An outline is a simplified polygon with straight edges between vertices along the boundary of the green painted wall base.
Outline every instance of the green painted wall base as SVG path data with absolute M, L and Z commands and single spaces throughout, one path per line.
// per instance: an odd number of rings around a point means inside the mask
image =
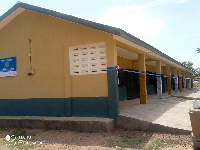
M 117 119 L 119 112 L 119 94 L 117 80 L 117 73 L 115 67 L 108 67 L 107 70 L 108 87 L 108 97 L 109 113 L 109 117 L 115 119 Z
M 109 110 L 108 105 L 108 98 L 106 97 L 84 97 L 80 98 L 73 98 L 72 101 L 72 116 L 82 116 L 99 117 L 109 117 L 108 114 Z
M 108 67 L 107 73 L 108 85 L 108 97 L 88 97 L 66 98 L 43 98 L 21 99 L 0 99 L 0 116 L 46 116 L 67 117 L 75 116 L 88 117 L 105 117 L 110 118 L 117 119 L 119 112 L 119 94 L 117 80 L 117 73 L 115 67 Z M 122 92 L 126 90 L 121 88 Z M 124 99 L 124 97 L 121 98 Z
M 0 99 L 0 116 L 48 116 L 65 117 L 75 116 L 96 117 L 109 117 L 108 110 L 108 98 L 106 97 L 87 97 L 85 98 L 44 98 L 22 99 Z

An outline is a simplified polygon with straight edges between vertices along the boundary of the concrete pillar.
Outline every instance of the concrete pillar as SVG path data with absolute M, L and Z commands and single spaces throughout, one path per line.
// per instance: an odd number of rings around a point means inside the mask
M 181 70 L 178 70 L 179 82 L 179 91 L 182 92 L 182 74 Z
M 174 71 L 174 77 L 175 89 L 175 93 L 178 93 L 179 92 L 178 85 L 178 75 L 177 68 L 175 68 Z
M 192 80 L 192 74 L 190 72 L 189 76 L 190 80 L 189 86 L 190 90 L 192 87 L 193 78 Z
M 189 76 L 187 72 L 186 75 L 186 88 L 189 89 Z
M 117 65 L 117 51 L 116 40 L 111 41 L 113 42 L 110 41 L 110 42 L 106 44 L 106 49 L 110 49 L 106 51 L 107 55 L 107 58 L 109 58 L 107 61 L 107 67 L 113 67 Z
M 146 74 L 144 74 L 140 73 L 139 77 L 140 83 L 140 104 L 147 104 L 147 94 L 146 79 Z M 145 55 L 143 54 L 139 54 L 138 57 L 138 67 L 140 72 L 142 72 L 146 73 L 146 68 L 145 59 Z
M 190 73 L 188 73 L 188 89 L 191 89 L 191 82 Z
M 171 73 L 170 66 L 168 64 L 166 67 L 167 73 L 167 77 L 168 75 L 167 79 L 168 93 L 168 95 L 172 95 L 171 86 Z
M 186 79 L 185 72 L 183 72 L 183 90 L 186 91 Z
M 157 80 L 157 93 L 158 99 L 162 99 L 162 85 L 161 70 L 161 62 L 162 61 L 158 60 L 156 62 L 156 72 L 157 78 L 156 76 Z
M 119 95 L 117 79 L 117 73 L 116 69 L 117 61 L 117 51 L 116 40 L 111 41 L 106 44 L 106 49 L 110 49 L 108 50 L 107 51 L 107 58 L 110 58 L 107 61 L 107 77 L 108 85 L 107 83 L 108 89 L 108 110 L 109 118 L 117 119 L 119 112 Z

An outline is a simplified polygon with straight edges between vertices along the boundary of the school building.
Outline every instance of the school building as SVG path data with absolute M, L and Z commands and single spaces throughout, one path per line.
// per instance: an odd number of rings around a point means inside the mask
M 153 94 L 157 94 L 160 100 L 162 97 L 162 93 L 166 91 L 171 96 L 173 88 L 177 92 L 181 92 L 192 87 L 192 77 L 193 71 L 189 69 L 174 59 L 134 36 L 120 29 L 82 19 L 69 15 L 24 3 L 19 2 L 0 17 L 0 116 L 64 116 L 68 117 L 73 116 L 106 117 L 117 119 L 119 112 L 119 101 L 122 100 L 140 98 L 140 103 L 144 104 L 148 103 L 148 95 Z

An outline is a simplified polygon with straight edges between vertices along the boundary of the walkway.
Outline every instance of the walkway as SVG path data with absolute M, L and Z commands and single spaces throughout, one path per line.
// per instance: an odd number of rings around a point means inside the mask
M 189 114 L 188 113 L 189 109 L 193 108 L 192 100 L 190 99 L 196 98 L 200 98 L 200 93 L 197 89 L 193 89 L 191 90 L 187 90 L 187 91 L 175 94 L 173 90 L 173 94 L 174 93 L 172 97 L 167 95 L 167 93 L 163 93 L 163 99 L 157 99 L 157 95 L 152 95 L 148 96 L 148 104 L 139 104 L 140 100 L 138 99 L 122 101 L 120 103 L 120 115 L 119 120 L 121 116 L 122 117 L 121 119 L 125 117 L 131 119 L 129 118 L 133 118 L 135 120 L 130 124 L 134 124 L 131 126 L 127 127 L 127 129 L 129 128 L 143 130 L 157 131 L 156 127 L 160 129 L 157 130 L 161 132 L 169 131 L 173 133 L 187 133 L 191 132 L 191 127 Z M 122 124 L 126 124 L 123 120 L 121 123 L 118 119 L 118 126 L 121 126 Z M 135 121 L 137 124 L 135 128 L 134 123 Z M 166 127 L 170 127 L 168 131 L 166 129 Z M 143 126 L 145 125 L 143 124 L 149 124 L 147 125 Z M 154 126 L 154 125 L 158 125 L 159 126 Z

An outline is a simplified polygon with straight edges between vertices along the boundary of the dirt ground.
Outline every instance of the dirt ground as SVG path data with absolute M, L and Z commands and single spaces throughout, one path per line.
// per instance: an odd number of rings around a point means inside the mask
M 125 149 L 130 150 L 134 149 L 149 150 L 159 149 L 170 150 L 174 149 L 181 150 L 189 150 L 193 149 L 192 146 L 192 139 L 190 135 L 175 135 L 169 134 L 153 133 L 134 131 L 128 131 L 116 129 L 114 131 L 107 133 L 81 133 L 72 131 L 46 130 L 39 130 L 21 129 L 26 132 L 26 137 L 27 135 L 30 137 L 27 143 L 24 143 L 22 147 L 15 146 L 16 143 L 10 143 L 13 145 L 9 145 L 8 142 L 6 144 L 6 135 L 11 135 L 17 130 L 11 129 L 13 130 L 0 129 L 0 148 L 5 150 L 10 149 L 28 149 L 51 150 L 108 150 L 114 150 Z

